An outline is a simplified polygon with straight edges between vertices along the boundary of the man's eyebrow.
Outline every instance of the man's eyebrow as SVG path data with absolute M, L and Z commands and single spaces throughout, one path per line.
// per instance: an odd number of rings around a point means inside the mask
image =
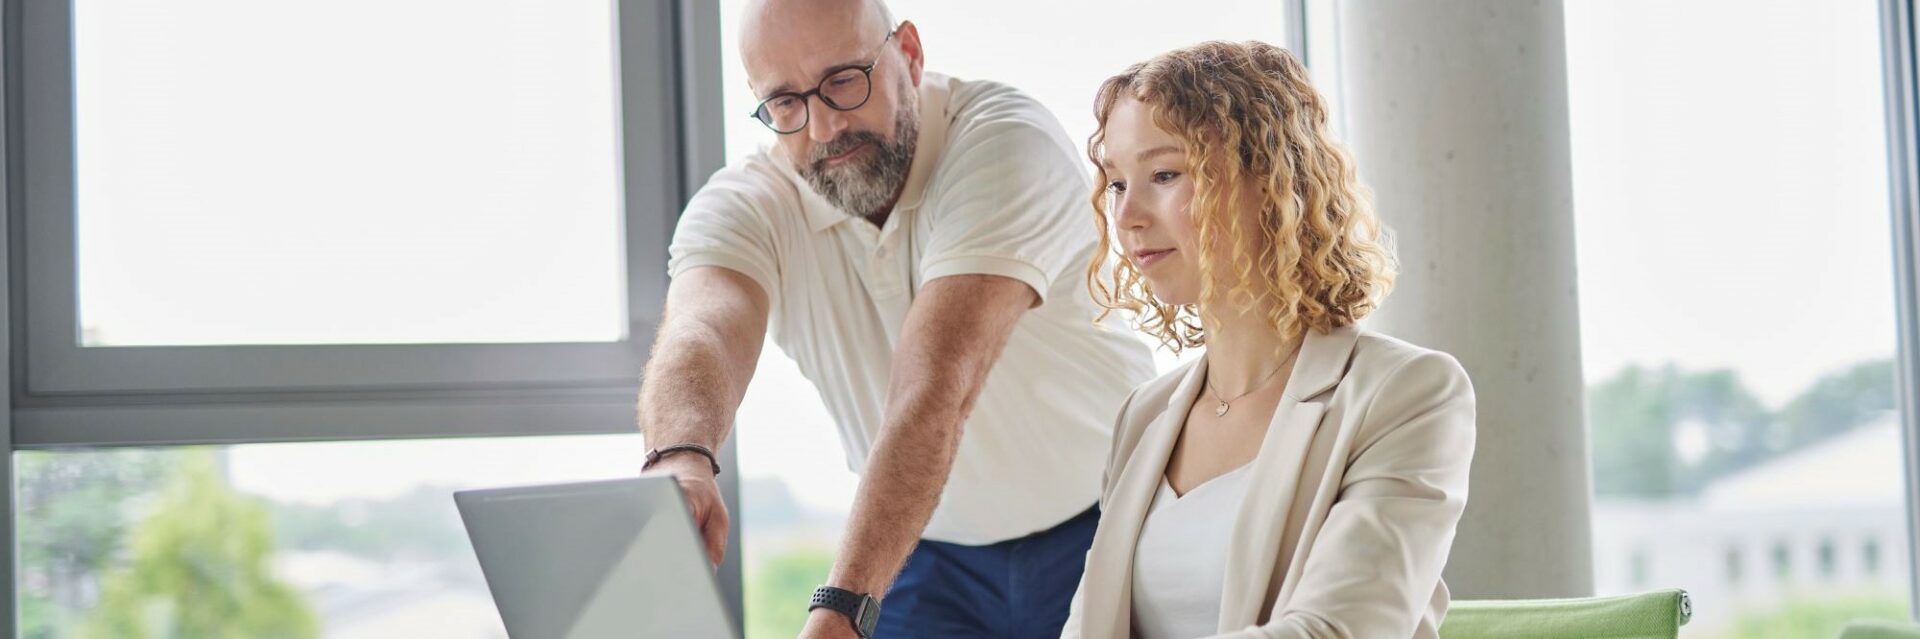
M 851 68 L 854 69 L 866 67 L 867 63 L 857 62 L 848 62 L 829 67 L 817 76 L 819 79 L 815 81 L 816 85 L 832 75 Z M 796 93 L 800 91 L 794 89 L 791 83 L 776 84 L 762 99 L 768 98 L 785 93 Z

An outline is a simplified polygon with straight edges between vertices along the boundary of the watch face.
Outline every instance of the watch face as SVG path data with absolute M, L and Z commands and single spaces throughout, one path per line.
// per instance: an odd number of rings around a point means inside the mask
M 879 602 L 868 595 L 864 595 L 861 599 L 857 615 L 857 628 L 861 637 L 870 637 L 877 624 L 880 612 Z

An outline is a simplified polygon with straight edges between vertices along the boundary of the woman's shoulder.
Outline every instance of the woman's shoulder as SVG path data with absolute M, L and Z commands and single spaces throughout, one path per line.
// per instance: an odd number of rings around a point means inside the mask
M 1474 390 L 1466 369 L 1449 353 L 1376 332 L 1363 330 L 1356 341 L 1349 369 L 1343 379 L 1342 386 L 1346 386 L 1348 400 L 1368 403 L 1376 409 L 1391 409 L 1396 406 L 1419 407 L 1441 403 L 1462 402 L 1468 407 L 1474 403 Z
M 1351 359 L 1348 376 L 1358 373 L 1374 376 L 1402 375 L 1412 372 L 1433 375 L 1466 377 L 1465 370 L 1450 353 L 1415 344 L 1400 338 L 1368 329 L 1357 329 L 1358 334 Z

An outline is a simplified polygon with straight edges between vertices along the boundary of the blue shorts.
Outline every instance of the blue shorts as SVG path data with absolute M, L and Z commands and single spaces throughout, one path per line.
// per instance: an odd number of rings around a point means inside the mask
M 1050 529 L 1024 537 L 984 546 L 972 546 L 922 540 L 911 555 L 882 603 L 882 614 L 873 636 L 877 639 L 970 638 L 1058 639 L 1066 619 L 1100 515 L 1096 506 Z

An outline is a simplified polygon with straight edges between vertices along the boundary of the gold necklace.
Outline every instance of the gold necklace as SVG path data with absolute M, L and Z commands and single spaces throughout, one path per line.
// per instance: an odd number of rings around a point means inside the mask
M 1212 386 L 1210 370 L 1205 382 L 1208 391 L 1213 394 L 1217 404 L 1215 411 L 1216 417 L 1223 417 L 1230 410 L 1230 403 L 1264 388 L 1280 370 L 1285 369 L 1299 353 L 1300 348 L 1296 347 L 1282 363 L 1264 377 L 1260 382 L 1241 394 L 1229 399 L 1223 399 L 1221 394 Z

